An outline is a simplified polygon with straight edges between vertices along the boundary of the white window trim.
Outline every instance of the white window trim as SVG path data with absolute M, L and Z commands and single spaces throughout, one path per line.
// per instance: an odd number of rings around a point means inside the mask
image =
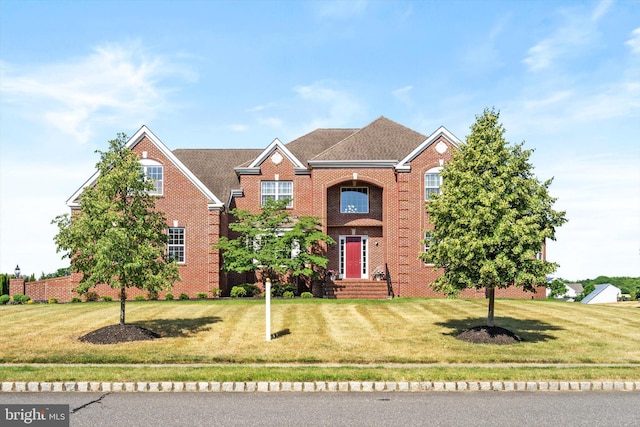
M 431 245 L 427 244 L 426 241 L 427 239 L 430 235 L 430 231 L 423 231 L 423 251 L 426 252 Z M 424 262 L 424 265 L 430 267 L 435 265 L 436 264 Z
M 443 168 L 441 167 L 437 167 L 427 170 L 423 175 L 423 180 L 424 198 L 426 202 L 430 199 L 427 196 L 427 189 L 433 189 L 436 187 L 427 187 L 426 176 L 428 174 L 438 174 L 439 181 L 438 190 L 438 194 L 442 194 L 442 184 L 443 182 L 441 174 L 440 174 Z
M 167 233 L 169 236 L 170 230 L 175 229 L 181 229 L 183 232 L 183 244 L 169 244 L 169 242 L 167 242 L 167 250 L 169 253 L 169 248 L 170 246 L 177 247 L 182 247 L 183 259 L 182 261 L 175 260 L 179 264 L 186 264 L 187 255 L 186 246 L 186 228 L 184 227 L 169 227 Z
M 288 209 L 293 209 L 293 203 L 294 185 L 293 181 L 289 180 L 282 180 L 284 181 L 276 180 L 264 180 L 260 182 L 260 195 L 261 207 L 265 206 L 264 205 L 263 199 L 265 195 L 263 192 L 263 183 L 268 183 L 272 182 L 276 184 L 275 187 L 275 194 L 266 194 L 269 196 L 274 196 L 275 200 L 279 200 L 280 196 L 282 196 L 279 191 L 279 183 L 291 183 L 291 194 L 287 198 L 289 199 L 288 203 L 286 207 Z
M 362 267 L 360 279 L 368 279 L 369 275 L 369 258 L 370 254 L 369 247 L 369 235 L 339 235 L 339 270 L 338 275 L 340 279 L 344 279 L 346 276 L 346 239 L 349 237 L 359 237 L 362 245 L 360 256 L 361 267 Z
M 160 188 L 159 192 L 157 191 L 152 191 L 148 193 L 152 195 L 162 196 L 164 192 L 164 179 L 165 181 L 164 167 L 161 163 L 151 159 L 144 158 L 139 160 L 141 167 L 146 179 L 147 175 L 147 168 L 152 167 L 158 167 L 161 169 L 162 177 L 160 184 Z
M 352 187 L 340 187 L 340 214 L 368 214 L 370 211 L 370 200 L 369 187 L 364 186 Z M 362 190 L 366 190 L 364 192 L 367 196 L 367 202 L 366 211 L 351 212 L 345 211 L 343 204 L 342 194 L 344 190 L 355 190 L 353 189 Z

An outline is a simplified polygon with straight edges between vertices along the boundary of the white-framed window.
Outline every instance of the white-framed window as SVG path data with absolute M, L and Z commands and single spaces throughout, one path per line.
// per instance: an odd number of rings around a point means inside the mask
M 433 241 L 431 234 L 428 230 L 424 232 L 424 233 L 423 247 L 425 254 L 431 246 Z M 433 264 L 425 262 L 425 265 L 429 266 L 433 265 Z
M 442 176 L 441 178 L 440 172 L 442 168 L 438 167 L 439 168 L 433 168 L 429 170 L 425 173 L 424 180 L 425 196 L 425 200 L 429 200 L 432 194 L 441 194 Z
M 185 227 L 170 227 L 168 230 L 168 254 L 170 259 L 174 260 L 179 263 L 185 263 Z
M 261 205 L 264 206 L 269 199 L 276 200 L 288 199 L 287 207 L 289 208 L 293 207 L 293 181 L 261 181 Z
M 369 213 L 369 196 L 367 187 L 343 187 L 341 190 L 341 196 L 340 203 L 341 201 L 340 212 L 343 213 Z
M 141 170 L 146 180 L 148 180 L 152 182 L 155 188 L 149 192 L 149 194 L 156 195 L 163 195 L 163 166 L 158 162 L 153 160 L 147 159 L 140 159 L 141 166 Z

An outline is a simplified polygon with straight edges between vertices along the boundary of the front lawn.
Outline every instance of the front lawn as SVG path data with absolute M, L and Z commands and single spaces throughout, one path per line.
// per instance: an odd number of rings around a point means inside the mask
M 127 321 L 159 333 L 163 339 L 108 345 L 81 343 L 77 338 L 91 331 L 118 322 L 119 302 L 107 302 L 0 306 L 0 323 L 2 327 L 2 344 L 0 348 L 0 362 L 5 363 L 233 363 L 343 363 L 350 364 L 411 363 L 539 363 L 640 364 L 640 309 L 639 305 L 586 305 L 553 301 L 501 300 L 496 301 L 496 324 L 514 332 L 526 341 L 506 346 L 472 344 L 454 339 L 459 332 L 485 322 L 487 300 L 439 299 L 396 299 L 377 301 L 332 300 L 275 300 L 272 306 L 272 332 L 288 331 L 270 342 L 265 342 L 265 303 L 258 300 L 151 301 L 127 303 Z

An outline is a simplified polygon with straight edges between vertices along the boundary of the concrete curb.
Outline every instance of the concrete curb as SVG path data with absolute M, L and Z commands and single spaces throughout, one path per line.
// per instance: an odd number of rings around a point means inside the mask
M 640 381 L 552 381 L 548 382 L 532 381 L 525 382 L 503 381 L 487 381 L 471 382 L 467 381 L 433 382 L 408 381 L 396 382 L 353 381 L 331 382 L 320 381 L 312 382 L 217 382 L 173 382 L 169 381 L 157 382 L 9 382 L 0 382 L 0 392 L 142 392 L 308 392 L 443 392 L 466 391 L 577 391 L 631 391 L 640 392 Z

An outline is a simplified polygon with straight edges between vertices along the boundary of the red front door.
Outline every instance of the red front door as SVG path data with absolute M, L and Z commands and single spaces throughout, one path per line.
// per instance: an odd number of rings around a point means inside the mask
M 346 252 L 345 257 L 346 269 L 345 267 L 346 274 L 346 278 L 361 278 L 361 266 L 362 246 L 362 242 L 361 237 L 355 237 L 351 236 L 346 238 Z

